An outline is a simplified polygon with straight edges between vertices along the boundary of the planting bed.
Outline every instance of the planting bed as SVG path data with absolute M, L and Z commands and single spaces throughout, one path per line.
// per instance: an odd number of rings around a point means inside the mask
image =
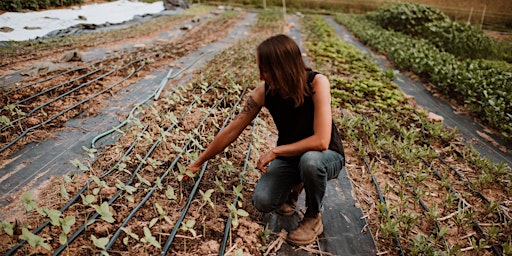
M 456 132 L 426 118 L 427 113 L 404 95 L 392 81 L 394 73 L 380 70 L 375 63 L 355 48 L 342 41 L 322 16 L 288 17 L 286 24 L 280 12 L 270 10 L 261 12 L 229 11 L 214 15 L 211 8 L 196 7 L 179 15 L 161 18 L 124 31 L 87 35 L 83 50 L 101 55 L 101 48 L 114 48 L 140 41 L 147 43 L 80 63 L 72 70 L 20 82 L 2 91 L 2 114 L 9 119 L 2 129 L 0 183 L 15 177 L 13 173 L 25 163 L 13 164 L 27 155 L 16 153 L 55 133 L 75 119 L 101 118 L 110 99 L 128 92 L 144 91 L 144 99 L 119 112 L 118 126 L 82 143 L 82 152 L 72 162 L 67 174 L 55 176 L 47 183 L 12 191 L 9 200 L 4 197 L 0 226 L 0 250 L 8 255 L 34 254 L 187 255 L 417 255 L 421 254 L 506 255 L 512 252 L 510 213 L 512 190 L 510 167 L 481 157 Z M 261 173 L 254 168 L 259 154 L 275 145 L 276 131 L 265 109 L 233 144 L 215 158 L 205 163 L 200 173 L 193 177 L 184 168 L 242 108 L 244 100 L 259 82 L 254 53 L 259 42 L 270 35 L 282 32 L 291 34 L 303 48 L 311 67 L 329 76 L 332 87 L 334 119 L 344 136 L 347 164 L 338 180 L 329 182 L 324 215 L 325 231 L 313 245 L 298 248 L 283 244 L 281 228 L 287 230 L 296 225 L 301 213 L 287 219 L 273 214 L 262 215 L 251 206 L 252 191 Z M 6 55 L 6 68 L 17 70 L 27 67 L 30 62 L 48 59 L 54 52 L 74 48 L 51 43 L 40 50 L 31 46 L 22 47 L 18 55 Z M 177 28 L 197 15 L 202 18 L 189 30 L 180 32 Z M 163 33 L 178 35 L 158 40 L 150 40 Z M 169 84 L 155 100 L 160 84 Z M 109 143 L 101 143 L 103 136 L 109 135 Z M 178 60 L 188 60 L 187 64 L 177 65 Z

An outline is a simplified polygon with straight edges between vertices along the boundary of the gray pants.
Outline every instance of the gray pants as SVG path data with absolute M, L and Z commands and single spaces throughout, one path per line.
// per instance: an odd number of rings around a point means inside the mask
M 303 181 L 306 194 L 306 206 L 310 211 L 321 212 L 322 208 L 322 203 L 325 193 L 327 181 L 331 179 L 335 179 L 344 165 L 345 160 L 341 154 L 331 150 L 325 151 L 313 151 L 307 152 L 299 157 L 281 157 L 277 158 L 271 162 L 266 173 L 264 173 L 257 183 L 253 196 L 253 205 L 260 211 L 266 213 L 277 209 L 285 202 L 292 188 Z

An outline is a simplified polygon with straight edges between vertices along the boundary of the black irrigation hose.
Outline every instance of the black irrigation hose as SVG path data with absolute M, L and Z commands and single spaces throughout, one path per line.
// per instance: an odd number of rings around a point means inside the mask
M 10 127 L 14 124 L 22 120 L 26 119 L 28 115 L 30 115 L 34 113 L 38 110 L 64 97 L 94 82 L 104 78 L 105 77 L 115 72 L 125 68 L 137 62 L 144 60 L 146 58 L 142 58 L 135 60 L 123 66 L 110 71 L 94 79 L 80 85 L 72 89 L 36 107 L 27 113 L 22 117 L 12 121 L 11 123 L 1 128 L 2 131 L 8 127 Z M 43 91 L 43 92 L 34 96 L 38 96 L 43 94 L 47 91 Z
M 486 240 L 489 239 L 487 235 L 479 224 L 477 220 L 473 220 L 473 225 L 479 230 Z M 441 179 L 441 175 L 429 164 L 424 160 L 422 158 L 422 160 L 433 172 L 437 178 Z M 502 255 L 498 248 L 497 249 L 496 245 L 492 245 L 491 247 L 495 255 Z M 421 123 L 421 129 L 423 138 L 426 139 L 426 131 L 425 131 L 423 123 Z M 447 165 L 452 169 L 454 169 L 451 165 L 447 164 L 442 158 L 443 157 L 439 156 L 438 157 L 443 163 Z M 427 212 L 429 212 L 428 208 L 424 203 L 423 204 L 421 199 L 419 199 L 422 206 Z M 440 226 L 437 220 L 435 220 L 436 227 L 440 230 Z M 450 186 L 449 185 L 450 191 L 451 193 L 457 192 Z M 423 143 L 427 145 L 431 148 L 433 147 L 428 142 Z M 446 246 L 448 246 L 447 242 L 443 235 L 443 239 L 444 241 Z M 483 197 L 483 196 L 480 192 L 476 192 L 479 194 L 479 197 Z M 385 151 L 386 155 L 388 155 L 388 157 L 392 157 L 391 156 Z M 457 173 L 459 177 L 463 177 L 461 174 Z M 414 196 L 417 197 L 417 194 L 413 191 Z M 485 201 L 489 202 L 485 197 L 484 200 Z
M 31 131 L 40 127 L 52 121 L 61 115 L 86 102 L 109 90 L 119 84 L 131 77 L 136 72 L 142 69 L 145 65 L 145 63 L 144 62 L 141 66 L 131 72 L 130 74 L 119 81 L 95 94 L 62 111 L 55 115 L 49 119 L 37 125 L 31 127 L 26 130 L 20 135 L 12 141 L 0 149 L 0 153 L 4 151 L 30 132 Z M 141 60 L 136 60 L 139 61 Z
M 70 83 L 78 80 L 98 72 L 107 67 L 102 67 L 104 68 L 98 68 L 90 72 L 80 76 L 54 86 L 44 90 L 31 96 L 14 103 L 12 104 L 17 105 L 18 105 L 35 98 L 45 94 L 54 90 L 65 85 L 70 84 Z
M 227 247 L 227 242 L 230 231 L 232 219 L 232 216 L 230 215 L 227 220 L 225 225 L 224 234 L 221 244 L 220 250 L 219 252 L 219 256 L 223 256 L 225 253 L 226 245 Z M 256 125 L 255 123 L 252 127 L 251 132 L 251 138 L 249 142 L 249 146 L 247 151 L 245 160 L 244 165 L 242 170 L 242 174 L 240 178 L 240 184 L 242 185 L 249 161 L 250 154 L 252 149 L 252 145 L 253 137 L 252 135 L 255 129 Z M 237 205 L 239 197 L 239 195 L 237 195 L 232 205 L 235 206 Z
M 125 227 L 138 210 L 142 207 L 156 190 L 159 187 L 155 184 L 151 189 L 141 201 L 130 213 L 124 220 L 121 225 L 110 239 L 104 250 L 107 252 L 121 233 L 123 227 Z M 183 154 L 190 144 L 191 140 L 188 141 L 182 148 L 179 154 L 175 158 L 171 164 L 160 178 L 160 181 L 163 181 L 168 174 L 174 167 Z M 223 94 L 225 95 L 211 108 L 210 107 L 210 111 L 216 107 L 221 102 L 226 98 L 227 94 Z M 198 126 L 202 125 L 207 119 L 211 113 L 209 113 L 199 122 Z
M 150 125 L 146 125 L 142 131 L 136 139 L 135 139 L 116 164 L 106 172 L 99 176 L 100 179 L 111 174 L 119 165 L 127 155 L 131 152 L 142 136 L 144 132 Z M 89 179 L 85 185 L 79 190 L 75 196 L 71 199 L 59 210 L 61 213 L 68 209 L 80 196 L 86 190 L 93 180 Z M 6 252 L 5 256 L 11 255 L 19 249 L 23 245 L 28 241 L 22 239 L 19 243 L 14 246 L 8 251 Z M 40 232 L 47 226 L 50 224 L 50 221 L 46 221 L 32 232 L 32 233 L 36 235 Z
M 378 184 L 378 182 L 374 175 L 373 176 L 371 167 L 366 160 L 366 157 L 362 156 L 361 157 L 362 161 L 363 161 L 367 168 L 376 189 L 380 202 L 385 205 L 386 201 L 382 193 Z M 393 237 L 393 241 L 398 249 L 401 256 L 405 256 L 405 253 L 402 246 L 400 241 L 396 235 L 394 236 Z M 348 101 L 354 108 L 355 106 L 352 101 Z M 388 211 L 387 209 L 388 208 L 384 209 L 385 213 L 389 212 Z
M 96 219 L 99 215 L 97 212 L 91 217 L 77 230 L 73 234 L 68 240 L 68 241 L 65 245 L 61 245 L 52 255 L 58 255 L 71 243 L 84 231 L 89 222 Z M 156 142 L 152 146 L 148 151 L 133 173 L 128 181 L 124 183 L 126 186 L 130 185 L 134 180 L 139 171 L 144 165 L 146 160 L 156 148 L 160 143 L 165 135 L 163 133 Z M 177 123 L 175 123 L 166 130 L 167 132 L 173 129 L 190 109 L 197 100 L 195 98 L 185 110 L 180 117 Z M 120 190 L 108 201 L 109 206 L 120 197 L 123 192 L 124 191 Z M 210 86 L 204 93 L 205 93 L 214 86 Z
M 86 66 L 78 67 L 73 69 L 67 70 L 61 73 L 36 81 L 30 83 L 24 86 L 19 87 L 9 91 L 4 94 L 7 95 L 8 95 L 20 90 L 26 88 L 33 86 L 37 84 L 45 82 L 53 79 L 67 74 L 73 72 L 85 69 L 101 62 L 105 60 L 98 60 L 100 61 L 93 62 L 93 63 Z
M 187 212 L 199 185 L 201 181 L 208 163 L 208 161 L 207 160 L 204 164 L 199 177 L 194 186 L 183 210 L 169 237 L 163 247 L 160 255 L 162 256 L 166 255 L 167 251 L 172 243 L 179 228 Z M 246 88 L 245 88 L 240 97 L 238 102 L 237 102 L 228 116 L 225 120 L 221 128 L 219 129 L 223 129 L 226 126 L 230 119 L 230 116 L 232 116 L 243 97 L 244 93 L 245 95 Z
M 418 195 L 414 189 L 410 184 L 409 186 L 411 189 L 412 193 L 416 199 L 417 199 L 424 210 L 425 212 L 430 213 L 431 211 L 427 205 L 425 203 Z M 384 150 L 384 152 L 393 165 L 397 162 L 396 161 L 387 151 L 387 150 Z M 435 218 L 434 223 L 438 232 L 441 232 L 441 225 L 440 225 L 438 220 L 436 219 Z M 444 243 L 445 248 L 449 248 L 449 246 L 444 235 L 441 237 Z M 404 178 L 405 178 L 405 176 L 402 172 L 401 177 Z

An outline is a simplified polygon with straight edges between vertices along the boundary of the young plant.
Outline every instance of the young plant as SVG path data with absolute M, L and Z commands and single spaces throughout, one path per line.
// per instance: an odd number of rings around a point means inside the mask
M 91 240 L 92 240 L 94 245 L 98 248 L 102 250 L 99 251 L 103 254 L 108 256 L 109 255 L 107 251 L 106 250 L 106 245 L 108 244 L 109 240 L 109 238 L 107 237 L 97 238 L 93 235 L 91 235 Z
M 35 248 L 38 246 L 39 246 L 49 251 L 51 250 L 51 246 L 47 243 L 45 241 L 43 238 L 30 232 L 27 228 L 22 228 L 22 234 L 20 237 L 20 239 L 26 240 L 29 244 L 30 246 Z
M 92 206 L 96 211 L 99 215 L 100 214 L 102 219 L 110 223 L 112 223 L 116 220 L 113 218 L 113 214 L 110 211 L 108 202 L 103 202 L 100 206 L 96 205 L 92 205 Z
M 239 224 L 238 219 L 239 216 L 243 217 L 247 217 L 249 215 L 245 210 L 241 209 L 237 209 L 236 206 L 230 203 L 227 204 L 229 210 L 229 214 L 232 218 L 231 225 L 235 228 L 237 228 Z
M 140 241 L 141 241 L 148 244 L 152 245 L 155 247 L 160 249 L 161 247 L 161 246 L 156 239 L 152 234 L 149 228 L 148 227 L 144 227 L 143 229 L 144 233 L 144 237 L 142 237 Z

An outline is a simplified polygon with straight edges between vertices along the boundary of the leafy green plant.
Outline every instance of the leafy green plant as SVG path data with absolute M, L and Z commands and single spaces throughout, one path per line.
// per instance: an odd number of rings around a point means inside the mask
M 97 236 L 91 235 L 91 239 L 93 243 L 97 248 L 101 249 L 100 252 L 108 256 L 109 255 L 107 251 L 106 250 L 106 245 L 108 244 L 109 240 L 109 238 L 107 237 L 103 237 L 99 238 L 95 237 Z
M 139 240 L 145 243 L 149 244 L 155 247 L 160 249 L 161 247 L 161 246 L 156 239 L 152 234 L 150 229 L 147 227 L 145 227 L 143 228 L 144 236 Z
M 241 217 L 246 217 L 249 215 L 245 210 L 241 209 L 237 209 L 236 206 L 230 203 L 227 204 L 229 210 L 229 214 L 232 218 L 231 224 L 234 228 L 238 227 L 239 224 L 238 219 L 239 215 Z
M 104 220 L 110 223 L 113 223 L 115 220 L 111 211 L 110 211 L 108 202 L 104 202 L 100 205 L 92 205 L 92 206 L 101 217 Z
M 51 246 L 47 243 L 45 241 L 43 238 L 30 232 L 27 228 L 22 228 L 22 234 L 20 237 L 20 239 L 26 240 L 29 244 L 31 246 L 35 248 L 35 247 L 39 246 L 49 251 L 51 250 Z
M 7 234 L 11 236 L 15 235 L 14 234 L 14 225 L 10 223 L 5 221 L 1 221 L 0 224 L 0 229 L 1 229 Z
M 415 35 L 421 33 L 422 27 L 429 23 L 437 21 L 448 21 L 450 18 L 437 9 L 426 5 L 411 3 L 393 3 L 378 9 L 375 13 L 371 13 L 369 16 L 377 22 L 381 26 L 384 28 Z

